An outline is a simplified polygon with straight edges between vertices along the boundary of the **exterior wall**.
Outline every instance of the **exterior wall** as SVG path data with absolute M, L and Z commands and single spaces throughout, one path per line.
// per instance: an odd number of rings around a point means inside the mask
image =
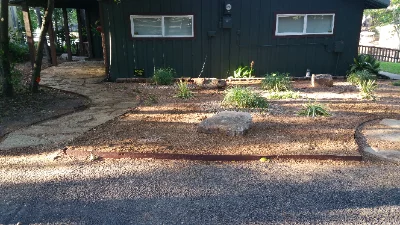
M 146 77 L 151 77 L 155 68 L 168 66 L 177 70 L 179 76 L 190 77 L 197 77 L 200 73 L 205 62 L 203 77 L 225 78 L 233 75 L 233 71 L 241 64 L 248 65 L 251 61 L 255 62 L 256 76 L 261 76 L 276 71 L 289 73 L 293 76 L 304 76 L 308 68 L 314 73 L 327 73 L 343 76 L 357 53 L 363 9 L 365 5 L 363 0 L 310 0 L 306 1 L 292 0 L 231 0 L 233 29 L 223 29 L 219 27 L 223 13 L 224 0 L 124 0 L 118 4 L 111 2 L 105 3 L 103 9 L 110 65 L 110 71 L 112 79 L 134 77 L 134 69 L 144 69 Z M 129 16 L 135 14 L 194 14 L 195 38 L 191 39 L 131 39 Z M 334 35 L 275 37 L 275 13 L 336 13 Z M 344 49 L 342 53 L 333 52 L 335 41 L 344 41 Z M 207 31 L 217 31 L 216 37 L 208 37 Z

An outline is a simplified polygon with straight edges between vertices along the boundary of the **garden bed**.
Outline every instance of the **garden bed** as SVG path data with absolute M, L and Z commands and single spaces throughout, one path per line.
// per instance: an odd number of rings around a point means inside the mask
M 227 109 L 220 105 L 225 93 L 221 90 L 194 90 L 195 97 L 187 100 L 176 98 L 176 88 L 172 86 L 157 86 L 146 84 L 122 84 L 128 90 L 134 89 L 141 94 L 142 102 L 141 106 L 123 116 L 96 128 L 70 143 L 69 149 L 80 151 L 117 152 L 152 153 L 236 155 L 334 155 L 355 156 L 359 155 L 358 146 L 354 138 L 355 129 L 362 123 L 371 119 L 387 117 L 389 118 L 398 116 L 400 112 L 400 88 L 392 86 L 389 81 L 380 81 L 377 93 L 378 101 L 360 100 L 357 88 L 344 81 L 336 80 L 334 87 L 310 88 L 310 81 L 299 81 L 293 82 L 294 90 L 300 93 L 300 99 L 269 100 L 270 106 L 267 111 L 253 110 L 244 110 L 252 113 L 254 124 L 247 134 L 242 137 L 232 137 L 216 134 L 205 134 L 197 132 L 197 125 L 206 118 L 210 117 L 216 113 Z M 331 117 L 310 118 L 296 115 L 304 104 L 310 101 L 309 98 L 314 99 L 328 107 Z M 260 90 L 258 81 L 235 83 L 229 85 L 246 85 L 265 96 L 267 92 Z

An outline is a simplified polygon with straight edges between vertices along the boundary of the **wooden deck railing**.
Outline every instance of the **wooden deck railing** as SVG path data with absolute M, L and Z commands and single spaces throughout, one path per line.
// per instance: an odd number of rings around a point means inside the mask
M 400 50 L 387 48 L 383 48 L 371 46 L 362 46 L 360 45 L 358 49 L 359 50 L 359 54 L 367 54 L 372 56 L 379 61 L 389 62 L 393 62 L 397 63 L 400 62 Z

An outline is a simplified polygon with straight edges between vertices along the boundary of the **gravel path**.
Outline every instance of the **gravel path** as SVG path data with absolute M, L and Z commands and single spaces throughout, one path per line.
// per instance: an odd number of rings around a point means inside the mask
M 77 161 L 65 158 L 51 160 L 45 155 L 33 155 L 28 157 L 8 157 L 0 158 L 0 224 L 83 224 L 366 224 L 397 224 L 400 219 L 400 179 L 399 166 L 374 164 L 370 163 L 292 162 L 211 163 L 180 161 L 130 160 L 91 162 Z

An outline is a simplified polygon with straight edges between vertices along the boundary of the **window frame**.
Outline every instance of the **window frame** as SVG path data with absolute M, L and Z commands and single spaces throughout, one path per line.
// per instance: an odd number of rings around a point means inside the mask
M 167 38 L 165 39 L 172 38 L 195 38 L 194 15 L 192 14 L 176 15 L 172 14 L 170 15 L 130 15 L 131 34 L 131 38 L 135 39 L 140 38 Z M 192 21 L 192 27 L 191 31 L 192 31 L 191 35 L 176 35 L 170 36 L 172 35 L 166 36 L 165 33 L 165 18 L 168 17 L 190 17 Z M 135 32 L 133 19 L 135 18 L 161 18 L 161 24 L 162 34 L 160 35 L 135 35 L 134 32 Z
M 334 34 L 336 13 L 305 13 L 299 14 L 301 13 L 297 13 L 295 14 L 276 14 L 275 35 L 276 36 L 280 37 L 285 36 L 298 36 L 317 35 L 332 35 Z M 312 15 L 321 16 L 332 16 L 332 23 L 331 32 L 315 33 L 307 33 L 308 17 L 309 16 L 314 16 Z M 303 31 L 302 33 L 298 32 L 279 33 L 279 18 L 282 17 L 287 17 L 289 16 L 303 16 L 304 18 Z

